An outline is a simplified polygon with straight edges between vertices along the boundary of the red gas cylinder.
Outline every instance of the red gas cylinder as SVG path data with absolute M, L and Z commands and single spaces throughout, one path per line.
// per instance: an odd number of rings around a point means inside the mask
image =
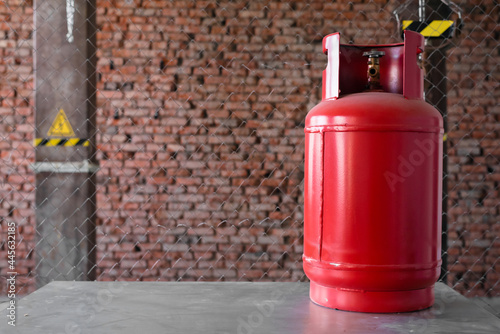
M 403 312 L 429 308 L 434 303 L 434 285 L 440 273 L 443 120 L 439 112 L 423 100 L 423 72 L 418 61 L 424 46 L 424 38 L 418 33 L 405 31 L 405 43 L 385 45 L 341 45 L 339 33 L 326 36 L 323 41 L 323 50 L 328 56 L 328 65 L 323 74 L 323 100 L 307 114 L 305 130 L 306 141 L 305 172 L 305 221 L 303 267 L 310 280 L 310 299 L 320 305 L 344 310 L 364 312 Z

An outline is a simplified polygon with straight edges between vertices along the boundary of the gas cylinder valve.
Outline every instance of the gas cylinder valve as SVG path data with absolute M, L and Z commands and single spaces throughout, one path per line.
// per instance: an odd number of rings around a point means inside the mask
M 368 76 L 367 89 L 370 90 L 381 90 L 380 81 L 380 68 L 379 59 L 386 54 L 382 51 L 373 50 L 362 53 L 364 57 L 368 57 L 368 63 L 367 78 Z

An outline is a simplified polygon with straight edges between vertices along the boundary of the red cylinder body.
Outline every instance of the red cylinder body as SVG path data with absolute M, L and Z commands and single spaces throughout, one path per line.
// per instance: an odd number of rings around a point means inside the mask
M 305 194 L 304 269 L 311 282 L 310 297 L 316 303 L 327 307 L 360 312 L 401 312 L 425 309 L 434 303 L 434 285 L 439 275 L 441 260 L 441 236 L 442 118 L 438 111 L 423 100 L 423 73 L 417 63 L 417 58 L 423 47 L 423 38 L 417 33 L 405 32 L 405 44 L 358 46 L 340 46 L 338 33 L 325 37 L 324 46 L 329 58 L 329 64 L 324 74 L 322 102 L 310 111 L 306 119 Z M 362 55 L 365 50 L 383 50 L 386 54 L 380 60 L 380 73 L 381 91 L 366 91 L 366 58 Z

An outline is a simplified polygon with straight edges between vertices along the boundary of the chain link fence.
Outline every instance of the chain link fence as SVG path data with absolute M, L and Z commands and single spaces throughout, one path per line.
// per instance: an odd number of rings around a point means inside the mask
M 62 153 L 69 141 L 58 147 L 36 148 L 38 127 L 54 126 L 55 114 L 35 116 L 35 95 L 49 104 L 52 96 L 42 97 L 34 77 L 44 71 L 34 70 L 35 58 L 44 56 L 34 41 L 40 23 L 32 20 L 41 1 L 4 0 L 0 6 L 0 215 L 1 219 L 0 276 L 9 277 L 8 228 L 13 221 L 17 231 L 15 268 L 18 294 L 23 295 L 36 290 L 44 255 L 61 259 L 53 261 L 73 263 L 80 246 L 95 235 L 95 243 L 88 244 L 92 264 L 86 268 L 98 280 L 155 281 L 159 280 L 234 281 L 306 281 L 302 270 L 304 122 L 307 111 L 321 100 L 321 74 L 326 65 L 321 43 L 323 36 L 339 30 L 343 43 L 366 44 L 400 42 L 402 37 L 393 13 L 402 3 L 376 0 L 342 2 L 306 1 L 211 1 L 99 0 L 95 1 L 95 31 L 86 37 L 95 40 L 96 68 L 90 73 L 96 76 L 95 112 L 82 122 L 75 122 L 70 110 L 65 113 L 74 133 L 83 127 L 90 129 L 88 159 L 99 167 L 78 184 L 70 172 L 46 172 L 35 175 L 33 168 L 39 150 L 50 149 Z M 467 296 L 498 296 L 500 289 L 500 226 L 499 221 L 500 139 L 498 19 L 500 6 L 494 1 L 460 1 L 464 22 L 459 36 L 447 41 L 446 66 L 442 78 L 448 86 L 441 94 L 447 97 L 448 189 L 447 198 L 447 284 Z M 77 223 L 68 233 L 83 236 L 69 249 L 49 220 L 64 212 L 67 222 L 87 210 L 75 204 L 76 192 L 89 195 L 83 203 L 96 208 L 91 215 Z M 70 23 L 77 0 L 46 1 L 44 10 L 63 11 Z M 78 38 L 78 30 L 69 24 L 52 29 L 63 32 L 67 39 Z M 59 280 L 74 279 L 73 273 L 52 268 L 51 277 Z M 36 205 L 40 208 L 51 199 L 51 209 L 44 220 L 37 219 Z M 428 50 L 429 55 L 443 46 L 439 44 Z M 47 181 L 58 173 L 58 184 Z M 71 96 L 85 93 L 78 86 Z M 59 71 L 54 67 L 54 75 L 40 80 L 52 80 Z M 437 83 L 427 81 L 427 91 Z M 83 144 L 73 152 L 84 152 Z

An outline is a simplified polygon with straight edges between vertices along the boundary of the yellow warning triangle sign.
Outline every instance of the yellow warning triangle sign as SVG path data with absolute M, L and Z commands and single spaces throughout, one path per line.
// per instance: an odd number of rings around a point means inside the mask
M 48 132 L 48 136 L 70 137 L 74 137 L 76 135 L 75 134 L 67 117 L 63 109 L 60 109 Z

